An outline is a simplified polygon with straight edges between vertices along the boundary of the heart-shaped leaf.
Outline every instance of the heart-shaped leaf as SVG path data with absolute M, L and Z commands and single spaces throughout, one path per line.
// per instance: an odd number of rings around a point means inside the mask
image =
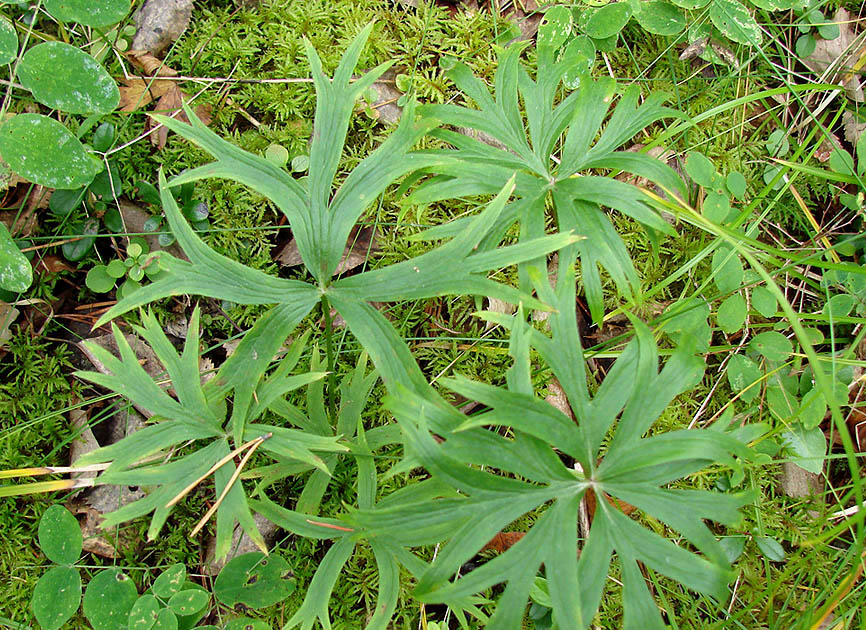
M 129 614 L 138 599 L 136 587 L 130 578 L 118 569 L 106 569 L 97 574 L 88 585 L 83 598 L 83 612 L 95 630 L 116 630 L 127 627 Z

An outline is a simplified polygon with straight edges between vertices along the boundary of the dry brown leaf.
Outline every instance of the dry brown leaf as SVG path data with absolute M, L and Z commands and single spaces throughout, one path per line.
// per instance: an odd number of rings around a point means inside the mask
M 192 0 L 149 0 L 134 14 L 134 20 L 137 30 L 132 42 L 131 49 L 148 51 L 153 55 L 158 55 L 172 44 L 183 32 L 189 24 L 193 6 Z
M 59 273 L 64 271 L 71 272 L 77 271 L 77 269 L 67 264 L 65 260 L 61 257 L 56 255 L 47 255 L 40 258 L 39 259 L 34 266 L 34 270 L 38 273 Z
M 156 105 L 156 112 L 176 119 L 189 124 L 189 120 L 182 108 L 182 104 L 190 98 L 183 92 L 175 84 L 162 95 Z M 150 135 L 150 142 L 158 149 L 162 149 L 166 143 L 169 129 L 158 124 L 150 117 L 145 127 L 154 130 Z M 207 105 L 200 105 L 195 107 L 195 113 L 204 125 L 208 125 L 211 121 L 211 107 Z
M 525 532 L 500 532 L 493 537 L 481 550 L 492 550 L 501 553 L 505 552 L 511 547 L 518 542 L 525 536 Z
M 366 261 L 369 255 L 381 251 L 373 226 L 355 226 L 350 233 L 347 246 L 344 250 L 342 258 L 335 271 L 337 275 L 358 267 Z M 300 255 L 295 239 L 293 238 L 277 252 L 274 258 L 281 265 L 289 267 L 301 265 L 303 261 Z
M 5 344 L 11 337 L 11 326 L 17 319 L 21 312 L 6 302 L 0 301 L 0 349 L 2 349 Z
M 121 111 L 131 112 L 145 107 L 152 102 L 160 98 L 168 91 L 176 86 L 176 82 L 137 77 L 120 78 L 123 85 L 119 86 L 120 100 L 118 107 Z
M 549 394 L 545 397 L 545 401 L 553 406 L 565 415 L 573 420 L 575 419 L 573 412 L 567 397 L 558 380 L 554 378 L 548 384 L 548 390 Z
M 862 45 L 857 43 L 857 37 L 851 25 L 857 22 L 845 9 L 838 9 L 831 22 L 838 25 L 840 33 L 838 37 L 832 40 L 818 39 L 814 51 L 809 56 L 802 59 L 804 64 L 822 77 L 823 81 L 841 84 L 850 98 L 857 102 L 864 102 L 864 94 L 862 73 L 852 71 L 864 52 Z
M 866 122 L 861 122 L 849 111 L 844 111 L 842 118 L 845 139 L 855 147 L 866 129 Z
M 145 50 L 131 50 L 126 53 L 127 57 L 134 66 L 142 70 L 149 77 L 159 76 L 164 77 L 173 77 L 178 75 L 178 72 L 164 63 L 164 61 L 159 59 Z

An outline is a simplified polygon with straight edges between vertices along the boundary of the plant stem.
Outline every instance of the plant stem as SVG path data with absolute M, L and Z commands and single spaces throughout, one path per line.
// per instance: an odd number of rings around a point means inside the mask
M 332 423 L 335 425 L 337 420 L 336 403 L 336 388 L 337 388 L 334 362 L 333 333 L 333 328 L 329 302 L 326 296 L 322 295 L 321 304 L 325 321 L 325 335 L 327 362 L 328 380 L 328 392 L 327 399 L 328 413 Z

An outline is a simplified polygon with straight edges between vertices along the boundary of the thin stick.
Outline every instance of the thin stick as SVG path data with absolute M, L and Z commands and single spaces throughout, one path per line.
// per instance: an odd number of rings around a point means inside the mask
M 246 463 L 258 447 L 266 440 L 272 436 L 272 432 L 253 440 L 253 444 L 245 454 L 235 471 L 230 478 L 226 486 L 212 507 L 206 513 L 191 532 L 191 536 L 196 536 L 219 507 L 238 478 L 242 470 Z
M 215 472 L 233 458 L 240 453 L 254 445 L 257 447 L 260 442 L 264 441 L 262 437 L 258 437 L 245 443 L 219 460 L 205 473 L 191 483 L 166 504 L 164 508 L 170 508 L 180 501 L 184 497 L 193 489 L 206 478 Z

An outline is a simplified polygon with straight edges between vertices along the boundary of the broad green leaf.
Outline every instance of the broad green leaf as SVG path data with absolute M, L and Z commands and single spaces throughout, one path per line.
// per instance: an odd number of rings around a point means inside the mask
M 4 223 L 0 223 L 0 289 L 12 292 L 22 292 L 27 290 L 32 283 L 32 268 L 29 261 L 20 250 L 18 246 L 12 238 Z
M 63 22 L 77 22 L 86 26 L 103 27 L 111 25 L 121 21 L 128 14 L 130 7 L 130 0 L 101 0 L 97 3 L 87 0 L 45 0 L 43 7 L 56 19 Z
M 130 611 L 128 619 L 128 630 L 150 630 L 156 622 L 160 607 L 158 600 L 153 595 L 145 594 L 138 598 Z
M 192 615 L 201 611 L 208 605 L 209 599 L 209 594 L 205 591 L 197 589 L 187 589 L 174 594 L 168 602 L 168 606 L 177 616 L 187 616 Z
M 181 563 L 177 563 L 166 569 L 157 577 L 152 586 L 153 593 L 159 597 L 167 600 L 180 591 L 186 579 L 187 574 L 185 565 Z
M 740 200 L 744 200 L 747 188 L 747 183 L 745 177 L 740 173 L 736 171 L 731 171 L 726 178 L 726 186 L 729 192 L 735 197 Z
M 37 582 L 34 588 L 31 603 L 31 607 L 38 622 L 46 630 L 59 630 L 78 610 L 81 599 L 81 580 L 77 569 L 72 567 L 51 567 Z
M 827 404 L 823 394 L 819 388 L 813 388 L 802 397 L 799 409 L 797 413 L 797 418 L 805 430 L 809 431 L 816 428 L 823 422 L 827 409 Z
M 671 0 L 672 3 L 682 8 L 689 10 L 697 9 L 702 8 L 711 2 L 713 0 Z
M 7 64 L 13 61 L 17 57 L 19 43 L 17 33 L 12 23 L 5 16 L 0 16 L 0 64 Z
M 745 547 L 746 540 L 746 536 L 726 536 L 719 541 L 729 563 L 735 562 L 742 554 Z
M 127 627 L 129 614 L 138 598 L 138 594 L 135 585 L 128 576 L 118 569 L 104 569 L 92 578 L 85 591 L 82 606 L 84 614 L 95 630 L 116 630 Z
M 703 202 L 702 209 L 703 214 L 710 220 L 716 223 L 724 223 L 731 213 L 731 208 L 730 201 L 727 195 L 714 192 L 709 192 Z
M 848 294 L 837 294 L 832 296 L 825 304 L 822 311 L 831 321 L 835 318 L 848 316 L 855 304 L 855 300 L 853 296 Z
M 88 272 L 85 278 L 85 283 L 88 289 L 96 293 L 105 293 L 110 291 L 115 287 L 116 278 L 108 273 L 108 267 L 105 265 L 94 265 Z
M 626 25 L 632 14 L 632 8 L 628 2 L 617 2 L 608 4 L 599 8 L 593 8 L 587 9 L 581 14 L 580 25 L 586 34 L 596 40 L 604 39 L 618 34 Z
M 178 620 L 176 615 L 170 608 L 161 608 L 157 614 L 157 618 L 152 630 L 177 630 L 179 626 Z
M 119 104 L 120 94 L 115 82 L 94 58 L 71 45 L 60 42 L 44 42 L 28 50 L 22 57 L 17 70 L 19 79 L 26 89 L 30 90 L 39 102 L 51 108 L 74 114 L 106 114 L 112 112 Z
M 776 562 L 781 562 L 785 560 L 786 555 L 784 550 L 780 543 L 771 537 L 765 536 L 755 536 L 754 540 L 758 548 L 765 557 L 770 560 Z
M 229 561 L 221 571 L 214 584 L 214 595 L 224 604 L 231 607 L 241 604 L 253 609 L 264 608 L 283 600 L 295 590 L 295 581 L 288 563 L 278 555 L 266 556 L 262 553 L 253 552 L 240 555 Z
M 39 546 L 48 559 L 57 564 L 64 565 L 72 565 L 78 561 L 82 550 L 82 535 L 78 521 L 67 509 L 59 505 L 54 505 L 46 510 L 39 522 L 38 533 Z
M 687 154 L 685 165 L 686 172 L 696 183 L 705 188 L 712 188 L 716 171 L 712 162 L 701 153 L 696 151 L 692 151 Z
M 761 29 L 746 7 L 737 0 L 713 0 L 709 10 L 710 18 L 715 26 L 727 37 L 736 43 L 758 46 L 762 43 Z
M 791 341 L 786 337 L 780 333 L 775 331 L 767 331 L 754 336 L 748 345 L 752 348 L 771 361 L 784 361 L 793 351 L 793 346 Z
M 674 35 L 684 30 L 686 23 L 685 15 L 675 6 L 664 0 L 649 0 L 640 3 L 640 11 L 636 13 L 634 17 L 644 30 L 652 34 L 666 36 Z
M 716 320 L 720 328 L 727 334 L 732 334 L 740 330 L 744 324 L 747 314 L 747 308 L 745 300 L 739 292 L 725 299 L 720 305 L 716 315 Z
M 538 28 L 538 34 L 537 45 L 540 47 L 546 47 L 554 51 L 560 48 L 567 40 L 571 31 L 572 19 L 572 12 L 565 6 L 557 5 L 545 11 L 543 19 Z
M 823 430 L 818 426 L 808 429 L 797 423 L 789 430 L 781 434 L 782 445 L 792 462 L 805 470 L 815 474 L 821 474 L 823 470 L 824 459 L 827 453 L 827 440 Z
M 718 248 L 712 257 L 712 263 L 713 279 L 720 292 L 724 294 L 735 291 L 741 287 L 744 279 L 744 269 L 739 257 L 731 248 L 723 246 Z
M 768 318 L 775 316 L 778 306 L 776 296 L 770 289 L 765 286 L 759 286 L 751 289 L 751 304 L 763 317 Z
M 30 181 L 48 187 L 62 189 L 77 189 L 90 183 L 103 166 L 66 127 L 51 118 L 38 114 L 18 114 L 0 125 L 0 154 L 15 172 Z
M 736 392 L 740 392 L 742 399 L 747 402 L 753 400 L 760 392 L 759 382 L 761 378 L 762 374 L 759 366 L 750 359 L 742 355 L 737 354 L 730 357 L 727 368 L 727 379 L 732 389 Z
M 790 146 L 787 135 L 787 130 L 783 129 L 777 129 L 770 133 L 766 142 L 765 143 L 767 150 L 771 157 L 783 157 L 789 152 Z

